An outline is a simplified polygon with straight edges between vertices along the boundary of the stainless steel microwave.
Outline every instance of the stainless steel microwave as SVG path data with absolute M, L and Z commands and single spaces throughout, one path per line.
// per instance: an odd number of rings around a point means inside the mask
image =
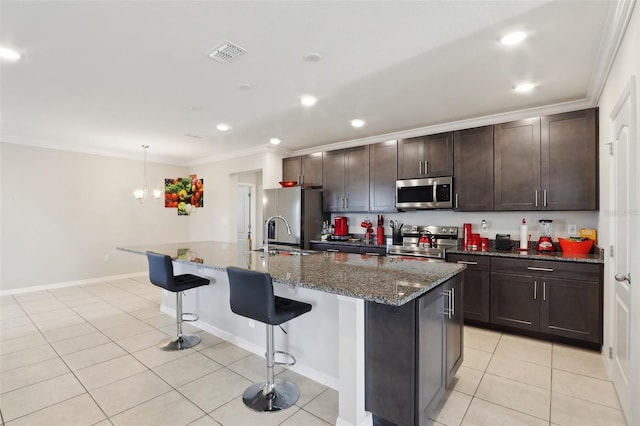
M 451 176 L 443 177 L 413 179 L 399 180 L 396 181 L 396 209 L 401 210 L 434 209 L 451 209 L 453 206 L 453 179 Z

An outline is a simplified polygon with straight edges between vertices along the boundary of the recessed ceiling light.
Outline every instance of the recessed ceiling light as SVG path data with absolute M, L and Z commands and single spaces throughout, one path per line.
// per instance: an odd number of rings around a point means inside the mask
M 12 61 L 16 61 L 20 59 L 21 55 L 16 51 L 8 48 L 0 47 L 0 58 L 6 59 Z
M 309 53 L 308 53 L 303 57 L 304 61 L 309 62 L 318 62 L 321 60 L 321 56 L 319 53 L 311 52 Z
M 317 100 L 317 98 L 311 95 L 302 95 L 300 98 L 300 103 L 304 106 L 312 106 L 316 104 Z
M 508 45 L 508 46 L 517 44 L 523 41 L 527 36 L 527 34 L 523 31 L 516 31 L 509 33 L 500 38 L 500 42 L 504 45 Z
M 534 89 L 536 85 L 533 83 L 526 82 L 528 83 L 522 83 L 514 87 L 513 90 L 517 92 L 522 93 L 530 92 Z
M 251 89 L 252 88 L 251 84 L 247 83 L 238 83 L 236 86 L 238 90 L 245 91 L 247 91 Z
M 274 145 L 279 145 L 281 142 L 282 141 L 278 138 L 271 138 L 270 141 L 271 144 Z
M 222 123 L 220 123 L 216 125 L 216 128 L 220 131 L 225 132 L 231 129 L 231 128 L 228 124 Z
M 355 128 L 359 128 L 363 127 L 366 123 L 364 120 L 360 119 L 352 119 L 350 123 L 351 123 L 351 126 Z

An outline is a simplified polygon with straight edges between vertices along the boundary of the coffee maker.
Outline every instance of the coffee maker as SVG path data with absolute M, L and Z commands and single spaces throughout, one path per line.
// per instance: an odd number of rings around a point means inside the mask
M 554 252 L 555 250 L 551 235 L 551 226 L 552 220 L 548 219 L 539 219 L 540 227 L 540 237 L 536 247 L 538 252 Z

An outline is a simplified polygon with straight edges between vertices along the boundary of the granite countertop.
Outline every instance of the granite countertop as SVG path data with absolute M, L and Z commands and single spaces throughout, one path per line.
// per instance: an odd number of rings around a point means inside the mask
M 274 282 L 391 305 L 402 305 L 418 297 L 463 271 L 465 267 L 456 263 L 435 262 L 416 258 L 386 257 L 344 253 L 320 252 L 303 256 L 283 253 L 270 255 L 268 261 L 268 270 Z M 119 247 L 117 249 L 145 256 L 147 250 L 170 255 L 178 262 L 198 267 L 225 271 L 227 266 L 233 266 L 261 271 L 267 271 L 263 251 L 246 251 L 243 247 L 233 243 L 203 241 L 198 242 L 159 244 L 129 247 Z
M 538 260 L 557 261 L 592 263 L 604 263 L 604 252 L 599 248 L 594 246 L 594 253 L 590 254 L 582 254 L 566 253 L 559 250 L 554 252 L 537 252 L 534 248 L 527 251 L 513 250 L 498 250 L 492 247 L 487 250 L 467 250 L 460 247 L 457 248 L 447 249 L 447 255 L 452 254 L 460 254 L 499 257 L 503 257 Z
M 381 248 L 386 248 L 386 244 L 380 245 L 374 242 L 375 238 L 373 238 L 371 242 L 367 243 L 360 238 L 355 237 L 351 241 L 347 240 L 311 240 L 308 242 L 315 244 L 325 244 L 346 245 L 362 247 Z

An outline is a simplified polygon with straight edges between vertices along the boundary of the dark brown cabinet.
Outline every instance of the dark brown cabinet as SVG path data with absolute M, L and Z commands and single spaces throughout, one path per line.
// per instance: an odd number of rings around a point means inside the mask
M 592 264 L 517 259 L 493 258 L 491 262 L 491 323 L 574 339 L 584 342 L 602 344 L 602 265 Z
M 398 179 L 409 179 L 426 177 L 449 176 L 453 175 L 453 132 L 404 139 L 398 140 Z
M 490 322 L 490 258 L 487 256 L 481 256 L 452 254 L 447 256 L 448 261 L 467 265 L 467 269 L 464 272 L 464 294 L 463 299 L 464 319 L 486 322 Z
M 494 149 L 495 163 L 494 204 L 495 210 L 594 210 L 598 209 L 597 109 L 588 109 L 538 118 L 534 118 L 495 125 Z
M 456 373 L 463 361 L 464 329 L 464 313 L 463 309 L 464 291 L 463 280 L 455 279 L 448 282 L 443 289 L 445 298 L 445 334 L 446 347 L 445 351 L 446 373 L 446 386 L 449 387 L 454 379 Z
M 488 126 L 454 132 L 454 210 L 459 211 L 492 211 L 494 207 L 493 201 L 494 197 L 494 126 L 489 126 Z
M 282 181 L 295 181 L 302 186 L 309 186 L 318 187 L 322 186 L 323 162 L 323 157 L 322 153 L 315 153 L 302 156 L 289 157 L 282 160 Z
M 369 211 L 374 212 L 387 212 L 396 210 L 395 203 L 397 171 L 397 142 L 395 140 L 386 142 L 370 145 L 370 202 Z
M 323 152 L 323 196 L 325 212 L 366 212 L 369 208 L 369 145 L 327 152 Z

